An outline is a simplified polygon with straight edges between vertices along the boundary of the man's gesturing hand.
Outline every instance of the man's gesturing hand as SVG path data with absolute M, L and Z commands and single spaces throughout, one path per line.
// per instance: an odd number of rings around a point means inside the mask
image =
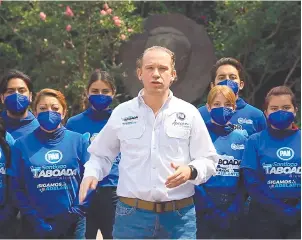
M 167 179 L 166 183 L 165 183 L 167 188 L 173 188 L 178 186 L 184 183 L 188 180 L 190 179 L 191 173 L 191 168 L 188 166 L 180 166 L 173 163 L 171 163 L 171 167 L 176 170 L 175 171 L 174 174 L 170 175 Z
M 80 186 L 79 197 L 79 202 L 82 203 L 85 199 L 89 190 L 95 190 L 98 184 L 98 182 L 97 178 L 93 177 L 85 177 L 82 181 Z

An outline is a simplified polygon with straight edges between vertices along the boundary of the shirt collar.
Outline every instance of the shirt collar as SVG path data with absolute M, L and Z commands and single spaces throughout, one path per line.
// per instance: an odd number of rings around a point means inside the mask
M 144 89 L 141 89 L 138 94 L 138 108 L 142 103 L 145 104 L 143 97 L 144 93 Z M 172 91 L 170 90 L 169 89 L 169 94 L 168 98 L 164 104 L 165 106 L 165 104 L 169 104 L 170 100 L 171 101 L 173 97 L 174 96 Z

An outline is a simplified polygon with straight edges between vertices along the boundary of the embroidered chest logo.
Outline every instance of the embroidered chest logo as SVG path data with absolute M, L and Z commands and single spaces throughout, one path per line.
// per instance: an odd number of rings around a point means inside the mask
M 245 149 L 244 144 L 238 144 L 232 143 L 231 146 L 232 149 L 235 150 L 244 150 Z
M 293 149 L 287 147 L 283 147 L 283 148 L 278 149 L 276 153 L 278 158 L 284 161 L 288 161 L 292 159 L 294 156 L 295 155 Z
M 238 118 L 238 123 L 241 124 L 251 124 L 249 125 L 253 124 L 253 120 L 245 118 Z
M 45 155 L 45 160 L 50 163 L 53 164 L 55 164 L 61 161 L 63 157 L 63 154 L 58 150 L 50 150 L 52 151 L 48 151 Z
M 122 118 L 122 124 L 125 125 L 129 125 L 134 124 L 138 122 L 138 116 L 129 116 Z
M 177 113 L 176 114 L 176 118 L 172 124 L 173 126 L 185 128 L 190 128 L 190 124 L 187 122 L 185 122 L 186 116 L 184 113 L 180 112 L 179 112 Z
M 186 117 L 186 115 L 184 113 L 180 112 L 179 111 L 176 115 L 177 119 L 182 120 L 180 121 L 184 121 Z

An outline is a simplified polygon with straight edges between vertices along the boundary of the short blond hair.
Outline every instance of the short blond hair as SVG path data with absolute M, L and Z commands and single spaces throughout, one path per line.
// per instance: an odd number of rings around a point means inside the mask
M 160 46 L 153 46 L 151 47 L 150 47 L 146 49 L 145 50 L 141 56 L 137 59 L 136 63 L 136 67 L 140 69 L 142 66 L 142 60 L 145 54 L 150 51 L 155 50 L 161 50 L 167 53 L 171 56 L 171 63 L 172 71 L 176 70 L 175 69 L 175 56 L 174 52 L 173 52 L 170 50 L 164 47 Z
M 207 103 L 210 107 L 213 104 L 216 97 L 220 92 L 230 103 L 231 103 L 234 108 L 236 107 L 236 97 L 232 89 L 227 86 L 221 85 L 216 85 L 218 86 L 213 87 L 210 91 L 207 98 Z

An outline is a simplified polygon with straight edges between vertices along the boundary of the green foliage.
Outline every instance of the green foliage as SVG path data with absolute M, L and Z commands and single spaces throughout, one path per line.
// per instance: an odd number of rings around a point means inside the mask
M 108 70 L 121 68 L 115 64 L 115 59 L 119 51 L 119 46 L 133 34 L 141 31 L 142 17 L 133 14 L 136 8 L 133 2 L 107 2 L 111 12 L 105 14 L 104 2 L 68 2 L 62 1 L 44 2 L 33 1 L 29 2 L 2 2 L 0 9 L 0 29 L 1 33 L 0 50 L 0 62 L 4 72 L 12 67 L 22 70 L 32 77 L 36 91 L 46 87 L 60 90 L 66 95 L 70 108 L 68 113 L 73 114 L 82 110 L 85 98 L 85 86 L 91 72 L 99 68 Z M 114 22 L 113 17 L 118 17 L 119 23 Z M 67 6 L 71 9 L 67 12 Z
M 230 56 L 237 58 L 243 63 L 247 74 L 246 78 L 245 95 L 250 103 L 255 104 L 256 98 L 263 87 L 271 87 L 284 84 L 293 87 L 299 79 L 294 77 L 293 71 L 299 67 L 301 46 L 300 25 L 301 3 L 288 1 L 277 2 L 265 1 L 225 1 L 216 3 L 216 17 L 214 21 L 210 23 L 208 30 L 213 40 L 216 51 L 217 57 Z M 283 79 L 276 81 L 276 76 L 283 74 Z

